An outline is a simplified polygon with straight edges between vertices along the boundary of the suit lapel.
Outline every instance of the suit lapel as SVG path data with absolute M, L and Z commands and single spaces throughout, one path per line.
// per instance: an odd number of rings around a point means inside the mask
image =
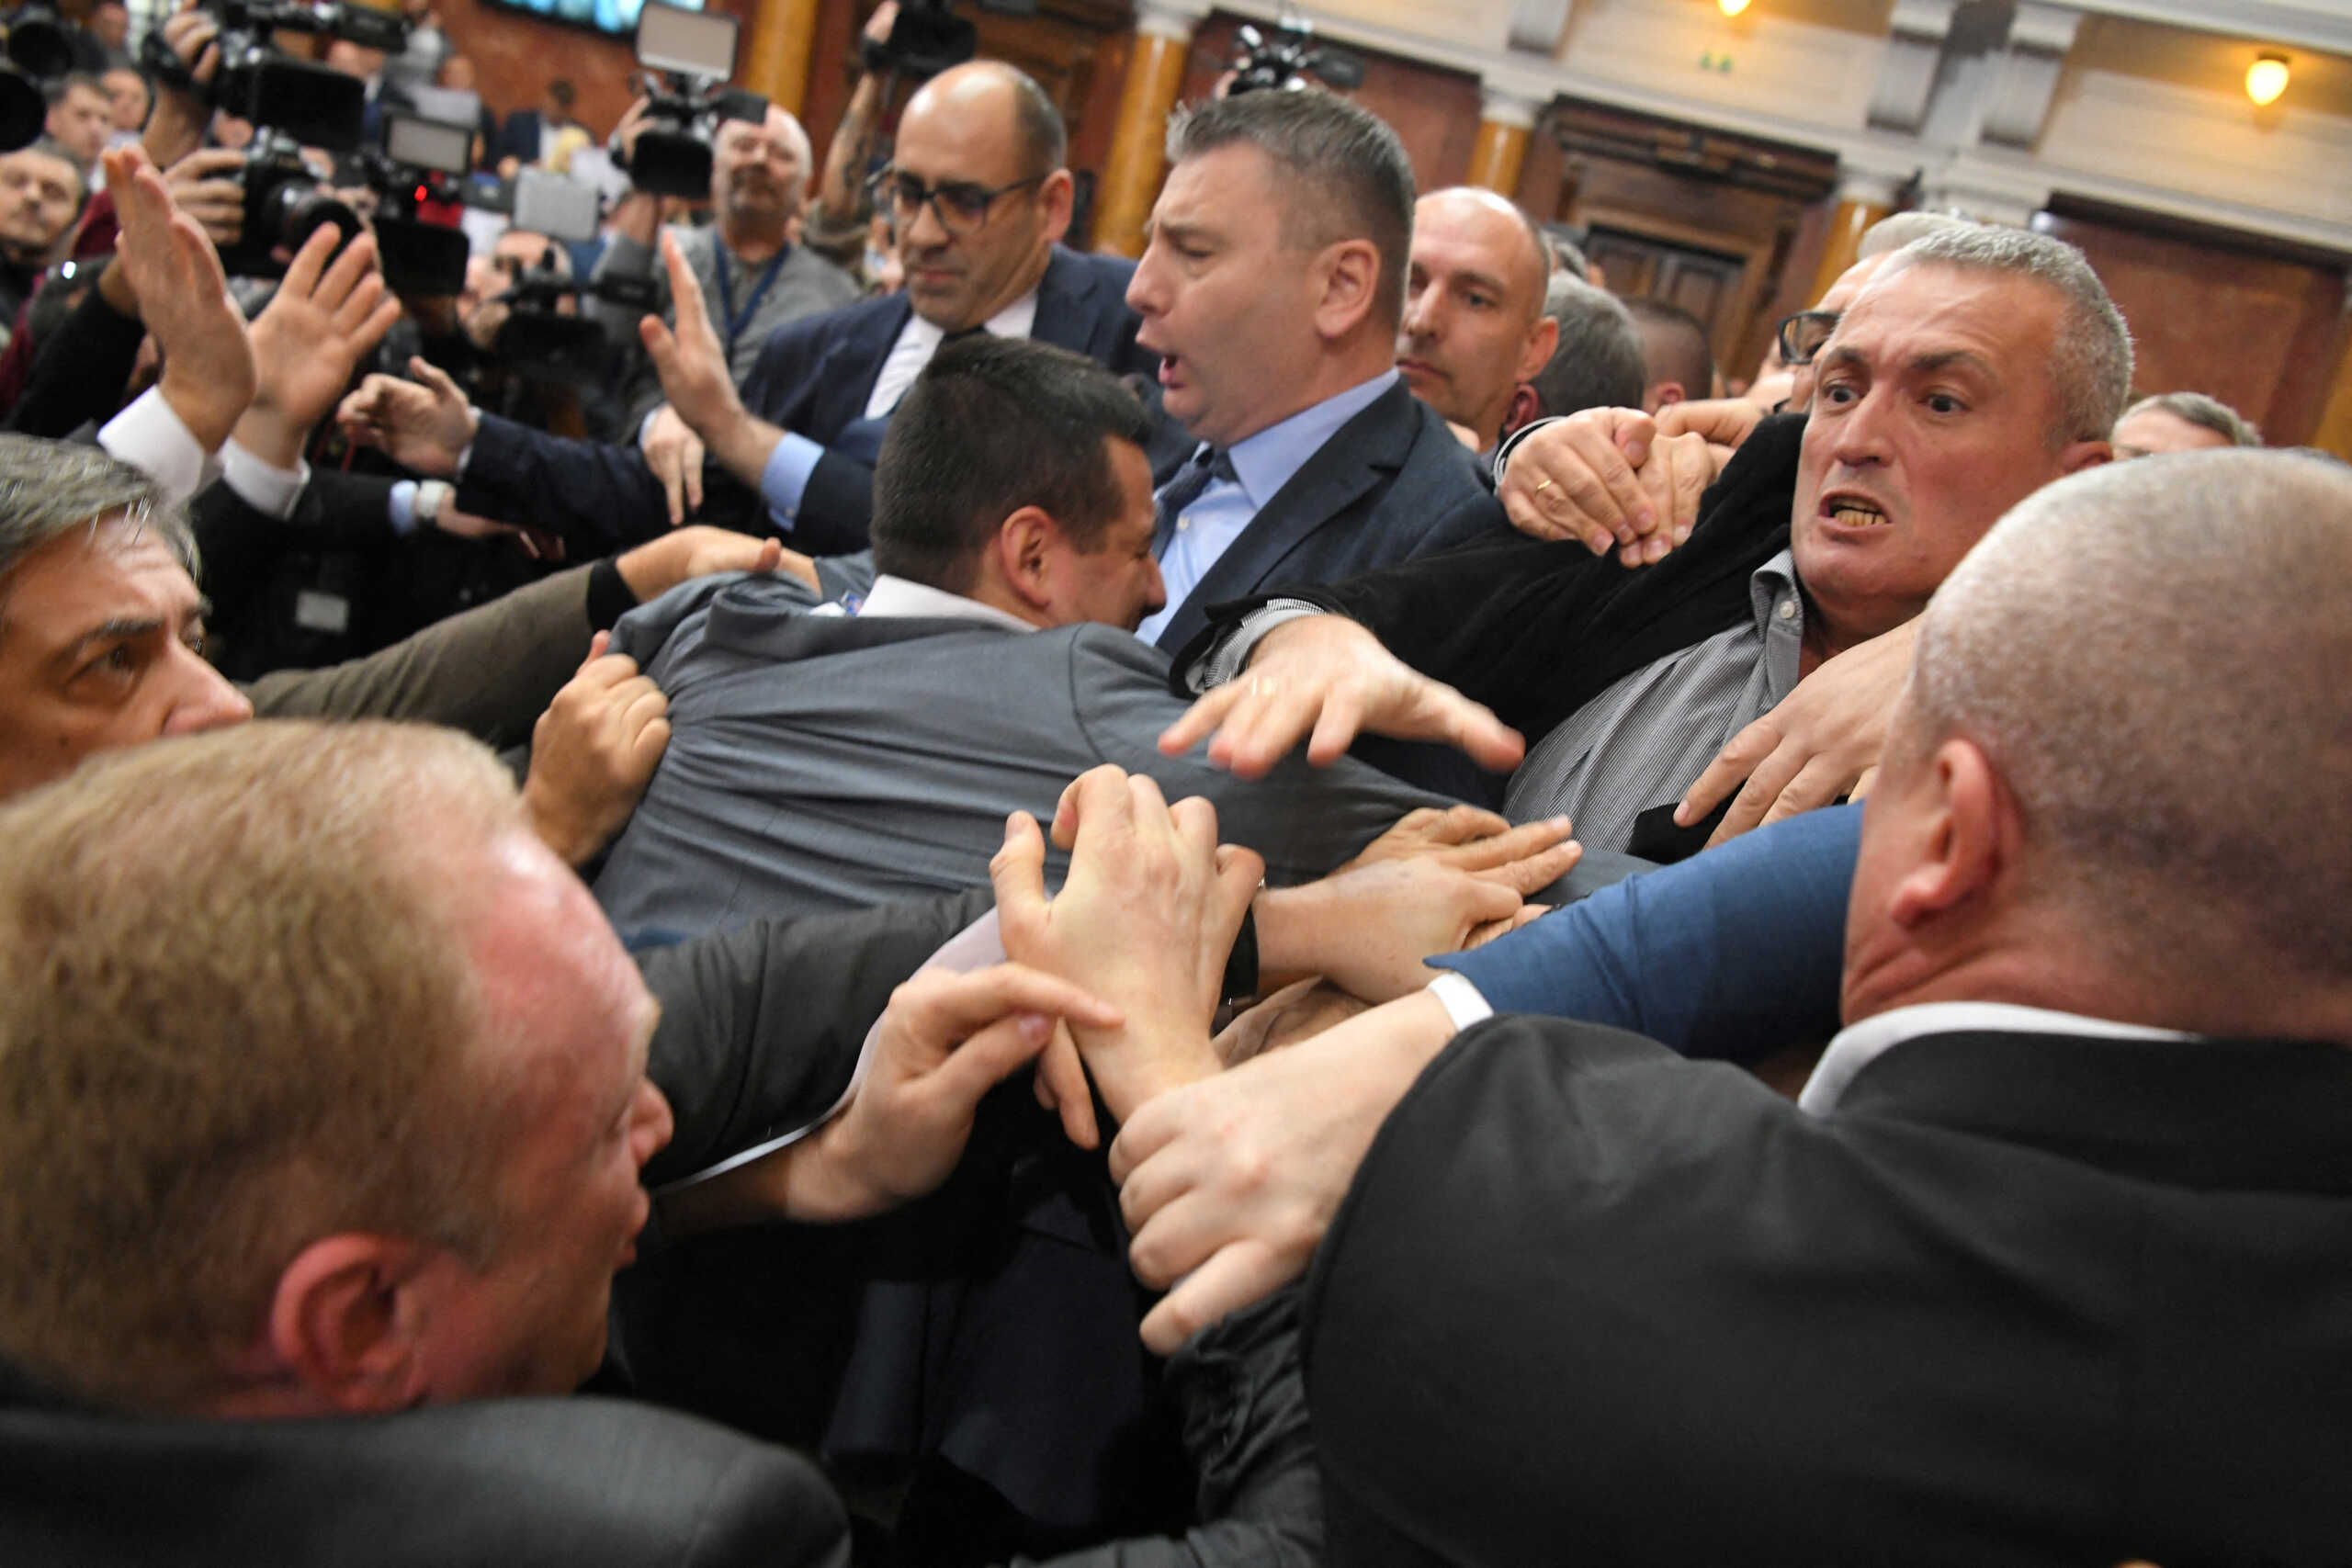
M 842 399 L 836 430 L 860 419 L 898 337 L 912 315 L 911 300 L 902 292 L 892 298 L 892 309 L 874 310 L 850 329 L 837 335 L 822 357 L 816 372 L 820 385 L 838 389 Z
M 1100 357 L 1092 339 L 1100 313 L 1096 299 L 1102 288 L 1100 278 L 1079 257 L 1056 245 L 1039 286 L 1031 338 L 1091 357 Z
M 1340 517 L 1376 484 L 1401 467 L 1419 429 L 1411 391 L 1400 380 L 1335 433 L 1257 513 L 1251 521 L 1200 581 L 1165 629 L 1157 645 L 1170 651 L 1181 647 L 1206 624 L 1205 607 L 1259 592 L 1269 576 L 1310 537 Z

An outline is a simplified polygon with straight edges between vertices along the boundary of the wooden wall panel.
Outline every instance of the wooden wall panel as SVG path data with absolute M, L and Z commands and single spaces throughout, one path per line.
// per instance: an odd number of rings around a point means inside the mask
M 549 81 L 569 78 L 579 91 L 574 113 L 601 141 L 632 100 L 628 80 L 635 68 L 632 43 L 478 0 L 435 0 L 443 28 L 458 51 L 474 61 L 481 98 L 503 118 L 516 108 L 537 107 Z M 738 16 L 743 22 L 741 38 L 748 41 L 753 0 L 706 0 L 706 9 Z
M 2219 398 L 2257 423 L 2273 445 L 2303 445 L 2317 428 L 2345 344 L 2346 265 L 2267 246 L 2252 238 L 2183 231 L 2160 220 L 2104 209 L 2040 215 L 2035 227 L 2081 247 L 2125 317 L 2135 340 L 2135 393 L 2196 389 Z
M 1010 17 L 967 7 L 961 13 L 977 24 L 979 56 L 1007 61 L 1033 75 L 1061 109 L 1069 137 L 1069 164 L 1075 170 L 1099 169 L 1107 157 L 1131 40 L 1126 6 L 1107 0 L 1069 0 L 1069 4 L 1043 6 L 1035 17 Z M 817 159 L 821 162 L 846 106 L 857 73 L 856 43 L 877 0 L 820 0 L 806 119 Z M 909 89 L 901 87 L 885 124 L 892 124 Z M 1070 243 L 1084 248 L 1083 236 L 1073 232 Z
M 1480 85 L 1475 76 L 1402 58 L 1353 51 L 1365 63 L 1364 84 L 1348 96 L 1395 128 L 1412 164 L 1418 187 L 1424 192 L 1464 182 L 1482 112 Z M 1235 52 L 1239 18 L 1215 13 L 1197 29 L 1180 102 L 1193 102 L 1206 97 Z

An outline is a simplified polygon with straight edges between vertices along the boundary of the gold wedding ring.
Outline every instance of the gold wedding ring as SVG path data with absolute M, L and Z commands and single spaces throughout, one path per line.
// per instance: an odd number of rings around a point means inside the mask
M 1278 691 L 1279 685 L 1275 680 L 1261 676 L 1252 676 L 1247 689 L 1249 695 L 1253 696 L 1272 694 Z
M 1534 486 L 1530 497 L 1539 496 L 1547 489 L 1552 487 L 1555 482 L 1552 478 L 1546 477 Z

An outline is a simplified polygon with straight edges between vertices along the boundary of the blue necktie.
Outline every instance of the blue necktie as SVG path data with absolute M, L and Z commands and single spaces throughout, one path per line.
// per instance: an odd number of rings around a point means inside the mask
M 1184 463 L 1156 496 L 1157 515 L 1154 555 L 1163 557 L 1182 513 L 1193 504 L 1212 483 L 1222 481 L 1239 482 L 1227 452 L 1204 445 Z

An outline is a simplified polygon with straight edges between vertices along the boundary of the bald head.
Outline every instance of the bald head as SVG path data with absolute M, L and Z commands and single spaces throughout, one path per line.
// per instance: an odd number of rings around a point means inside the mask
M 1485 446 L 1497 440 L 1517 387 L 1541 374 L 1555 349 L 1558 329 L 1544 310 L 1550 253 L 1539 231 L 1515 205 L 1493 192 L 1473 187 L 1453 187 L 1428 194 L 1416 203 L 1408 271 L 1407 304 L 1397 341 L 1397 367 L 1415 394 L 1446 419 L 1475 433 Z
M 1434 191 L 1419 198 L 1415 209 L 1415 241 L 1433 228 L 1477 235 L 1498 276 L 1511 292 L 1511 306 L 1523 312 L 1523 325 L 1543 314 L 1546 283 L 1551 270 L 1550 246 L 1533 221 L 1514 203 L 1494 191 L 1474 186 L 1455 186 Z
M 1009 126 L 1023 166 L 1022 177 L 1042 176 L 1062 167 L 1067 150 L 1066 132 L 1060 112 L 1035 81 L 1026 73 L 1001 61 L 979 60 L 954 67 L 931 79 L 909 100 L 904 116 L 922 119 L 944 115 L 966 120 L 985 119 L 998 126 Z
M 2259 1013 L 2274 990 L 2289 1000 L 2352 987 L 2352 709 L 2344 679 L 2352 667 L 2352 469 L 2320 457 L 2227 449 L 2098 468 L 2046 487 L 2009 512 L 1947 580 L 1926 614 L 1889 772 L 1956 735 L 1975 742 L 2017 802 L 2025 886 L 2144 989 L 2177 986 L 2239 1010 L 2204 1027 L 2292 1032 Z M 2253 976 L 2312 985 L 2247 985 Z

